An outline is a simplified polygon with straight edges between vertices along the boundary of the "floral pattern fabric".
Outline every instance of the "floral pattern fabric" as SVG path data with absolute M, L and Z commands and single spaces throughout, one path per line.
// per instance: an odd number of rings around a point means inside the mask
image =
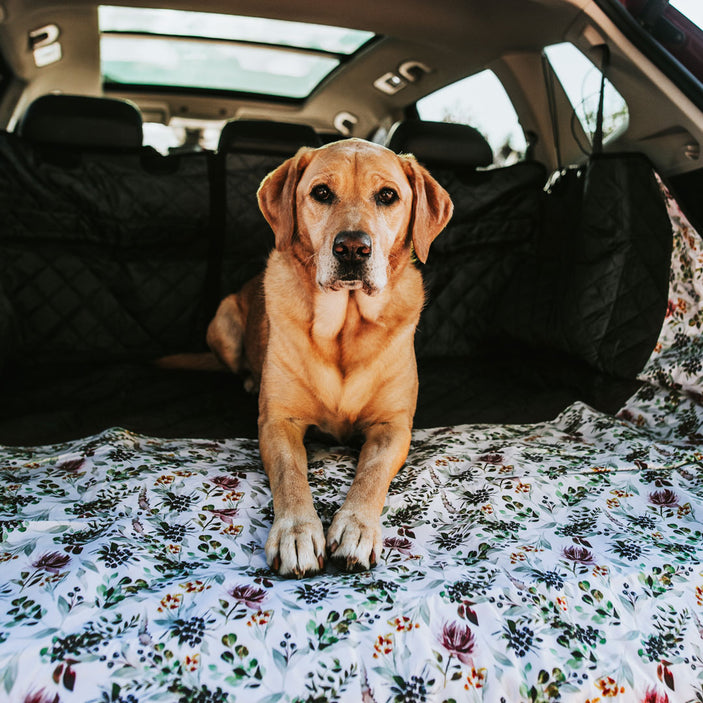
M 666 188 L 662 187 L 674 233 L 668 307 L 661 334 L 654 351 L 640 376 L 646 383 L 618 415 L 650 429 L 657 437 L 675 442 L 685 442 L 691 445 L 703 445 L 703 326 L 703 242 Z
M 384 551 L 376 569 L 355 575 L 331 571 L 302 581 L 279 579 L 266 567 L 263 546 L 272 518 L 271 496 L 254 440 L 176 440 L 144 437 L 116 428 L 86 439 L 43 448 L 0 448 L 0 700 L 14 702 L 250 702 L 557 701 L 600 703 L 703 701 L 703 455 L 700 405 L 701 373 L 694 361 L 700 332 L 703 264 L 696 234 L 676 215 L 671 307 L 656 353 L 642 376 L 647 382 L 616 418 L 576 403 L 551 422 L 519 426 L 476 425 L 415 431 L 407 464 L 392 482 L 383 518 Z M 357 454 L 347 448 L 313 444 L 308 449 L 310 486 L 322 521 L 328 525 L 353 478 Z
M 13 701 L 297 701 L 594 700 L 618 696 L 622 702 L 675 692 L 684 701 L 703 694 L 703 542 L 699 518 L 703 511 L 703 455 L 696 450 L 655 442 L 640 428 L 576 404 L 554 422 L 527 426 L 474 426 L 415 432 L 408 464 L 392 484 L 384 519 L 384 552 L 378 568 L 363 574 L 330 573 L 302 581 L 278 579 L 266 567 L 262 548 L 271 519 L 270 495 L 254 441 L 155 440 L 114 429 L 87 440 L 33 450 L 2 450 L 3 541 L 0 550 L 0 693 Z M 309 455 L 312 490 L 322 518 L 328 524 L 354 474 L 355 456 L 342 448 L 313 446 Z

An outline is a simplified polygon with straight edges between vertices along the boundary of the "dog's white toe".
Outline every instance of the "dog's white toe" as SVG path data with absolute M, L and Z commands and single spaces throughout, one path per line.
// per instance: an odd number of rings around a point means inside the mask
M 362 571 L 374 567 L 382 549 L 381 528 L 379 519 L 365 517 L 351 511 L 342 508 L 335 516 L 328 531 L 327 540 L 328 553 L 333 560 L 347 571 Z
M 265 546 L 265 552 L 269 566 L 283 576 L 301 578 L 319 573 L 324 567 L 325 540 L 322 524 L 317 516 L 297 518 L 283 517 L 275 519 Z

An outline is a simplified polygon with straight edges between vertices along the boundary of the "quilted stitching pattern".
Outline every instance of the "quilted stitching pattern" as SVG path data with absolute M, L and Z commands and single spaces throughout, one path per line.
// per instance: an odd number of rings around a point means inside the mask
M 0 207 L 7 214 L 0 228 L 0 274 L 7 298 L 19 323 L 20 354 L 24 361 L 53 361 L 155 354 L 200 346 L 195 317 L 204 279 L 209 213 L 207 166 L 204 156 L 165 159 L 144 151 L 139 154 L 66 154 L 35 151 L 7 134 L 0 139 Z
M 575 277 L 575 289 L 578 300 L 575 306 L 579 314 L 567 319 L 583 318 L 583 327 L 567 326 L 566 333 L 574 348 L 591 340 L 597 340 L 596 348 L 590 348 L 582 357 L 598 367 L 616 374 L 633 377 L 639 372 L 652 351 L 666 311 L 669 267 L 672 242 L 672 228 L 656 181 L 649 165 L 637 156 L 617 159 L 600 159 L 593 162 L 587 176 L 584 206 L 580 265 Z
M 234 153 L 226 155 L 226 212 L 224 258 L 222 270 L 222 289 L 224 295 L 237 291 L 251 278 L 263 270 L 269 253 L 274 245 L 274 238 L 269 226 L 258 208 L 256 193 L 263 178 L 283 162 L 284 157 L 279 156 Z
M 419 357 L 471 354 L 500 326 L 521 340 L 567 352 L 604 371 L 633 378 L 651 351 L 665 311 L 671 228 L 648 162 L 635 155 L 594 159 L 585 175 L 573 172 L 549 196 L 542 197 L 543 167 L 529 163 L 484 172 L 432 169 L 453 197 L 456 210 L 451 224 L 433 245 L 428 263 L 422 268 L 429 297 L 415 340 Z M 27 361 L 53 361 L 148 355 L 201 347 L 202 334 L 199 305 L 203 291 L 210 225 L 207 159 L 204 155 L 165 159 L 146 151 L 135 154 L 71 154 L 30 149 L 12 135 L 0 135 L 0 205 L 5 215 L 0 227 L 1 323 L 5 355 L 12 346 L 17 357 Z M 281 157 L 231 153 L 225 163 L 227 193 L 222 291 L 231 293 L 262 268 L 273 243 L 272 233 L 256 206 L 255 194 L 263 177 L 280 163 Z
M 530 252 L 501 309 L 502 325 L 513 335 L 534 345 L 560 349 L 586 361 L 598 369 L 626 378 L 635 378 L 653 349 L 666 309 L 672 231 L 670 222 L 650 164 L 642 156 L 631 154 L 593 159 L 585 172 L 569 172 L 545 198 L 545 226 Z
M 512 275 L 537 228 L 541 190 L 545 175 L 543 168 L 535 163 L 523 163 L 507 168 L 462 174 L 448 170 L 433 169 L 433 174 L 451 195 L 456 211 L 448 226 L 432 245 L 427 263 L 422 268 L 428 301 L 422 315 L 416 336 L 416 350 L 419 357 L 468 354 L 476 350 L 484 340 L 493 320 L 501 293 Z

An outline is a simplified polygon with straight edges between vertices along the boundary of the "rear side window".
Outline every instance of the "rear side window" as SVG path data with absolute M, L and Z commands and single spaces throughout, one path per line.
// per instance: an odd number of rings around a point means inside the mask
M 176 117 L 172 119 L 168 125 L 162 123 L 145 121 L 143 125 L 143 142 L 145 146 L 151 146 L 163 155 L 178 152 L 195 152 L 203 150 L 215 151 L 218 143 L 220 132 L 224 123 L 220 121 L 209 121 L 185 120 Z
M 419 100 L 416 105 L 419 117 L 424 120 L 467 124 L 477 129 L 490 144 L 494 154 L 494 162 L 498 165 L 504 165 L 518 160 L 523 157 L 526 149 L 525 137 L 514 108 L 501 82 L 491 70 L 484 70 L 441 89 Z
M 580 51 L 572 43 L 561 43 L 544 48 L 550 63 L 561 84 L 586 135 L 592 144 L 596 126 L 596 118 L 600 94 L 602 72 Z M 603 123 L 603 137 L 605 142 L 623 133 L 627 128 L 629 121 L 628 109 L 624 99 L 606 78 L 604 96 Z

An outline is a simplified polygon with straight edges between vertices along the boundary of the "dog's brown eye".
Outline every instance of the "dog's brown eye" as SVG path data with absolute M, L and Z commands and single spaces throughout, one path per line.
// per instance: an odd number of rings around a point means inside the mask
M 386 187 L 379 191 L 376 197 L 378 203 L 382 205 L 389 205 L 393 203 L 398 199 L 398 195 L 396 191 L 391 188 Z
M 329 187 L 323 184 L 321 184 L 314 187 L 311 192 L 312 197 L 319 202 L 330 202 L 333 198 L 333 194 Z

